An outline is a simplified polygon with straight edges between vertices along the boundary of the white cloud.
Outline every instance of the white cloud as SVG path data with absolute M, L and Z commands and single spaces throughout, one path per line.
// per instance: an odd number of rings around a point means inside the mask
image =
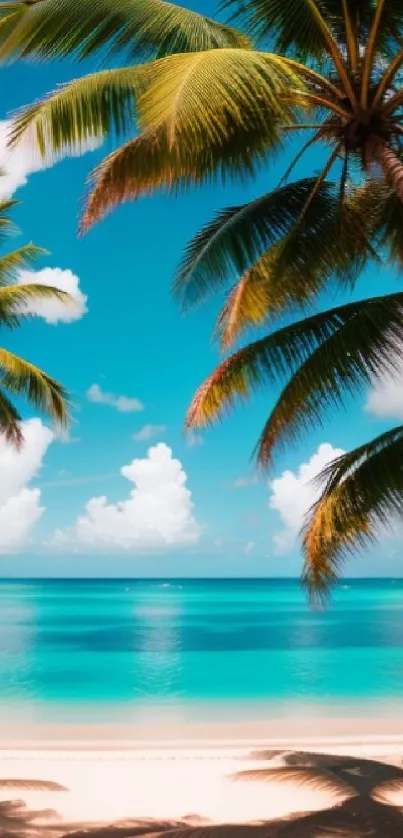
M 24 437 L 24 444 L 19 452 L 5 441 L 4 437 L 0 435 L 0 553 L 10 552 L 19 549 L 27 543 L 32 529 L 42 516 L 44 509 L 41 505 L 41 491 L 37 488 L 30 488 L 30 482 L 37 474 L 41 467 L 44 456 L 53 438 L 53 434 L 51 430 L 42 424 L 41 420 L 35 418 L 22 423 L 22 429 Z
M 140 430 L 132 435 L 132 438 L 136 441 L 146 441 L 165 432 L 166 430 L 166 426 L 160 425 L 145 424 Z
M 12 120 L 2 120 L 0 124 L 0 171 L 5 174 L 0 175 L 0 199 L 11 197 L 19 187 L 25 185 L 30 174 L 49 168 L 59 159 L 65 156 L 76 156 L 99 147 L 99 141 L 94 139 L 90 140 L 75 150 L 71 149 L 65 152 L 45 158 L 40 155 L 32 135 L 26 134 L 22 140 L 11 149 L 8 146 L 12 124 Z
M 328 443 L 322 443 L 308 462 L 301 464 L 297 472 L 284 471 L 282 476 L 270 482 L 271 495 L 269 499 L 269 507 L 279 513 L 284 528 L 274 535 L 273 540 L 277 554 L 285 554 L 293 548 L 307 513 L 319 496 L 320 490 L 312 482 L 322 469 L 334 459 L 344 453 L 343 449 L 337 449 Z
M 257 485 L 258 481 L 257 475 L 253 475 L 248 477 L 246 476 L 241 476 L 237 478 L 232 482 L 229 482 L 224 485 L 229 488 L 233 488 L 237 489 L 246 488 L 253 485 Z
M 403 420 L 403 363 L 401 369 L 393 375 L 391 374 L 386 375 L 376 382 L 370 392 L 365 407 L 366 411 L 380 418 L 400 420 Z
M 94 403 L 108 405 L 123 413 L 136 412 L 142 411 L 144 409 L 144 405 L 136 398 L 128 397 L 124 395 L 117 396 L 111 393 L 103 391 L 98 384 L 92 384 L 86 393 L 86 396 L 88 400 Z
M 17 284 L 22 285 L 38 284 L 46 286 L 52 286 L 69 293 L 72 299 L 68 302 L 64 302 L 54 299 L 31 301 L 25 306 L 25 310 L 33 314 L 43 317 L 48 324 L 55 324 L 62 322 L 68 323 L 81 319 L 87 311 L 87 296 L 83 294 L 79 286 L 80 280 L 70 269 L 53 268 L 49 267 L 39 271 L 33 271 L 23 270 L 19 272 Z
M 201 534 L 201 527 L 194 518 L 191 492 L 186 487 L 187 477 L 180 462 L 172 457 L 172 450 L 162 442 L 150 448 L 145 458 L 135 459 L 121 470 L 121 474 L 134 485 L 127 498 L 114 504 L 108 502 L 106 496 L 94 497 L 86 504 L 84 513 L 77 520 L 72 528 L 66 531 L 57 530 L 53 536 L 53 545 L 57 546 L 87 549 L 126 550 L 135 553 L 142 553 L 189 546 L 197 542 Z
M 188 448 L 198 447 L 202 446 L 204 444 L 204 440 L 202 436 L 192 431 L 191 431 L 187 434 L 186 439 L 186 443 Z

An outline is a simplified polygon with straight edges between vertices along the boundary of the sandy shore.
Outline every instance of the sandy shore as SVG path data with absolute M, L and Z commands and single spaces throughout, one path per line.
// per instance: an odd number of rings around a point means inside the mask
M 29 821 L 29 835 L 41 835 L 41 825 L 46 824 L 47 834 L 60 835 L 95 824 L 120 824 L 139 819 L 152 819 L 196 823 L 248 823 L 286 817 L 290 814 L 326 810 L 346 798 L 346 792 L 330 757 L 323 754 L 348 755 L 356 759 L 349 777 L 362 771 L 362 759 L 375 759 L 390 766 L 393 788 L 382 789 L 383 801 L 403 808 L 403 724 L 374 720 L 332 720 L 331 730 L 328 720 L 316 720 L 313 729 L 285 721 L 274 730 L 268 723 L 221 727 L 217 730 L 215 725 L 170 731 L 171 742 L 161 736 L 163 726 L 154 731 L 106 725 L 82 729 L 78 726 L 0 727 L 0 834 L 28 835 L 24 830 Z M 373 787 L 390 777 L 375 768 Z M 8 808 L 11 804 L 14 822 L 18 811 L 17 826 L 10 831 Z M 300 757 L 300 751 L 309 752 L 307 757 Z
M 211 722 L 177 721 L 174 715 L 148 714 L 141 721 L 109 724 L 94 722 L 90 724 L 76 723 L 73 719 L 70 724 L 50 723 L 8 719 L 7 724 L 1 722 L 7 713 L 0 713 L 0 748 L 59 747 L 75 749 L 83 743 L 91 749 L 118 744 L 119 748 L 157 747 L 193 746 L 199 744 L 210 747 L 237 744 L 270 747 L 289 747 L 310 748 L 316 744 L 326 748 L 346 743 L 351 747 L 364 748 L 368 745 L 380 745 L 382 753 L 387 753 L 391 747 L 403 748 L 403 707 L 381 705 L 377 715 L 344 716 L 333 713 L 320 716 L 314 708 L 309 715 L 307 708 L 298 716 L 291 714 L 285 705 L 282 717 L 265 718 L 248 721 L 215 721 Z

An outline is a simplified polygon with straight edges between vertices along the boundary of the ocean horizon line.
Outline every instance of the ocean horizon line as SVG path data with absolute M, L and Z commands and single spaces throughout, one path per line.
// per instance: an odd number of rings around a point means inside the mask
M 238 582 L 267 582 L 302 583 L 299 576 L 184 576 L 168 575 L 146 576 L 38 576 L 0 576 L 0 582 L 60 582 L 64 581 L 77 582 L 86 581 L 91 582 L 95 581 L 116 582 L 198 582 L 221 582 L 225 583 Z M 335 582 L 336 587 L 353 584 L 362 584 L 368 582 L 392 582 L 403 581 L 403 574 L 399 576 L 367 576 L 344 577 Z

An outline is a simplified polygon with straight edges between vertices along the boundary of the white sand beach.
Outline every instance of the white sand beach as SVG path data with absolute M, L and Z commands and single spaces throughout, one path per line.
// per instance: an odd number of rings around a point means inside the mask
M 378 799 L 392 807 L 403 807 L 403 733 L 392 733 L 323 737 L 303 737 L 295 738 L 239 737 L 232 740 L 213 737 L 195 740 L 178 736 L 176 741 L 134 741 L 132 728 L 110 740 L 113 728 L 91 730 L 92 741 L 82 737 L 83 731 L 66 727 L 19 731 L 9 729 L 7 734 L 4 724 L 0 730 L 0 835 L 42 835 L 42 831 L 57 836 L 85 828 L 113 825 L 117 828 L 129 824 L 148 819 L 168 821 L 166 825 L 233 824 L 260 823 L 292 815 L 329 809 L 351 796 L 338 773 L 331 775 L 335 768 L 331 755 L 348 758 L 344 769 L 352 777 L 363 772 L 363 760 L 378 760 L 382 768 L 371 765 L 373 787 L 379 786 Z M 10 810 L 16 822 L 10 831 Z M 354 759 L 349 768 L 349 757 Z

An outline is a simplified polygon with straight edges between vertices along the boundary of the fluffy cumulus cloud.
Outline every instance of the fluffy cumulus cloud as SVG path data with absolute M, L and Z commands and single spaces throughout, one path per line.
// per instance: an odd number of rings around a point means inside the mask
M 86 396 L 89 401 L 98 404 L 108 405 L 123 413 L 138 412 L 143 410 L 144 406 L 140 400 L 134 397 L 130 397 L 123 395 L 116 396 L 118 395 L 103 391 L 101 387 L 97 384 L 92 384 L 86 393 Z
M 5 553 L 20 549 L 28 543 L 32 529 L 42 516 L 44 509 L 41 505 L 41 494 L 38 488 L 31 487 L 31 482 L 40 469 L 46 452 L 53 438 L 53 432 L 38 419 L 31 419 L 22 424 L 24 443 L 20 451 L 7 443 L 0 434 L 0 553 Z
M 34 138 L 28 133 L 13 148 L 9 148 L 10 133 L 12 129 L 12 121 L 3 119 L 0 123 L 0 169 L 1 173 L 0 182 L 0 199 L 11 197 L 18 188 L 26 184 L 28 178 L 31 174 L 48 168 L 65 154 L 44 158 L 38 152 Z M 76 149 L 69 149 L 68 153 L 70 156 L 79 155 L 87 151 L 93 150 L 98 147 L 100 141 L 93 139 Z
M 53 545 L 65 548 L 69 545 L 73 548 L 129 551 L 133 553 L 142 553 L 190 546 L 200 540 L 201 528 L 194 517 L 193 504 L 190 490 L 186 487 L 187 477 L 180 462 L 173 458 L 171 449 L 162 442 L 149 449 L 146 457 L 136 459 L 121 469 L 121 473 L 133 486 L 127 498 L 116 503 L 109 503 L 105 496 L 94 497 L 87 502 L 84 512 L 69 531 L 55 531 L 52 541 Z
M 166 430 L 166 426 L 160 425 L 145 424 L 139 431 L 134 433 L 131 437 L 136 441 L 147 441 L 158 435 L 163 434 Z
M 400 369 L 393 375 L 386 375 L 375 383 L 369 394 L 365 407 L 366 411 L 380 418 L 390 419 L 399 421 L 403 420 L 403 363 Z
M 67 302 L 50 299 L 31 301 L 24 308 L 31 313 L 44 318 L 46 322 L 53 325 L 61 322 L 68 323 L 81 319 L 87 311 L 87 296 L 81 292 L 79 279 L 70 269 L 52 268 L 48 267 L 40 271 L 21 270 L 16 283 L 20 285 L 38 284 L 46 286 L 52 286 L 68 293 L 72 299 Z
M 269 507 L 279 513 L 283 526 L 281 530 L 274 535 L 273 540 L 277 554 L 286 554 L 295 546 L 296 540 L 308 511 L 318 498 L 320 491 L 314 482 L 315 477 L 333 460 L 344 453 L 343 449 L 338 449 L 327 443 L 323 443 L 309 460 L 301 465 L 296 472 L 290 470 L 284 471 L 280 477 L 273 480 L 270 484 L 271 494 L 269 500 Z

